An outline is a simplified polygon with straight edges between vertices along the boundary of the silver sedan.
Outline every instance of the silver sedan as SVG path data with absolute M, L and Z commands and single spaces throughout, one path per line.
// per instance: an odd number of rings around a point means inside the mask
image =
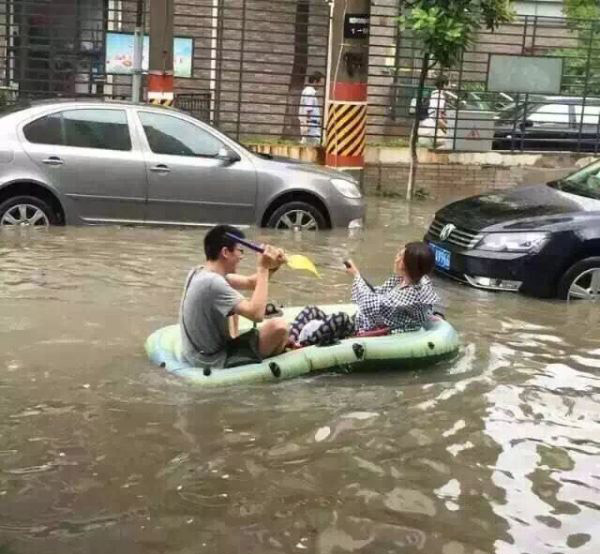
M 319 229 L 335 227 L 361 227 L 364 215 L 364 202 L 355 179 L 344 173 L 297 161 L 256 154 L 203 122 L 176 110 L 137 104 L 87 100 L 37 102 L 0 112 L 0 225 L 107 224 L 209 225 L 223 223 L 297 229 Z

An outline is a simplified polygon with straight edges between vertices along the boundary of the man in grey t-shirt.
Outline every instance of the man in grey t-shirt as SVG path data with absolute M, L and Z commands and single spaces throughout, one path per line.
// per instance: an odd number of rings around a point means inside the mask
M 207 261 L 204 266 L 191 271 L 187 278 L 180 309 L 180 321 L 183 357 L 190 363 L 203 367 L 220 368 L 224 366 L 226 359 L 225 347 L 233 335 L 237 334 L 236 316 L 241 315 L 255 322 L 260 322 L 264 317 L 268 294 L 268 277 L 286 260 L 283 251 L 267 246 L 264 253 L 257 256 L 257 272 L 251 276 L 236 275 L 237 267 L 243 256 L 243 250 L 234 240 L 227 237 L 226 232 L 244 238 L 243 232 L 234 227 L 219 224 L 208 232 L 204 240 L 204 248 Z M 288 336 L 287 323 L 281 318 L 275 318 L 264 323 L 259 330 L 259 350 L 262 357 L 268 357 L 283 352 Z M 237 289 L 253 290 L 251 298 L 247 300 Z

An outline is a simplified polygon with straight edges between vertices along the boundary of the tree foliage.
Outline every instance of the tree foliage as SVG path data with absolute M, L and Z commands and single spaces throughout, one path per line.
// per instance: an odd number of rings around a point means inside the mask
M 443 68 L 448 68 L 458 61 L 463 51 L 474 44 L 479 29 L 483 26 L 493 31 L 501 24 L 509 21 L 513 18 L 509 0 L 415 0 L 404 4 L 406 13 L 401 16 L 399 21 L 402 30 L 409 31 L 422 42 L 424 52 L 429 53 L 432 62 L 439 64 Z
M 423 89 L 429 70 L 436 66 L 442 71 L 451 67 L 459 61 L 464 51 L 475 43 L 479 29 L 484 27 L 491 31 L 496 30 L 498 26 L 512 20 L 513 14 L 510 0 L 408 0 L 402 4 L 404 13 L 399 17 L 399 24 L 402 31 L 410 33 L 422 43 L 421 69 L 417 91 L 417 102 L 410 141 L 411 155 L 411 166 L 407 191 L 407 198 L 412 198 L 417 161 L 416 147 L 418 138 L 419 116 L 422 112 Z
M 597 0 L 564 0 L 563 12 L 567 20 L 567 26 L 577 39 L 574 47 L 556 49 L 552 52 L 565 58 L 563 85 L 562 89 L 564 93 L 576 95 L 587 95 L 600 96 L 600 5 Z

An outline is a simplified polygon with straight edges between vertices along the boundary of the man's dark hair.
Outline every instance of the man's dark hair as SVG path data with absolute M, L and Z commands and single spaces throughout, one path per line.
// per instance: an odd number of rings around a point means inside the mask
M 209 230 L 204 239 L 204 248 L 206 259 L 210 261 L 217 261 L 222 248 L 225 247 L 231 251 L 234 249 L 237 243 L 232 239 L 227 237 L 225 233 L 230 233 L 238 237 L 243 238 L 245 237 L 244 233 L 235 227 L 228 225 L 218 225 Z
M 309 83 L 312 84 L 318 83 L 320 80 L 324 78 L 324 74 L 319 71 L 314 71 L 309 77 Z
M 404 258 L 404 266 L 411 281 L 416 284 L 420 281 L 423 276 L 428 275 L 433 271 L 434 265 L 434 256 L 432 250 L 426 243 L 422 242 L 412 242 L 405 245 Z
M 443 89 L 447 86 L 449 81 L 447 77 L 443 75 L 439 75 L 436 79 L 435 81 L 435 85 L 437 89 Z

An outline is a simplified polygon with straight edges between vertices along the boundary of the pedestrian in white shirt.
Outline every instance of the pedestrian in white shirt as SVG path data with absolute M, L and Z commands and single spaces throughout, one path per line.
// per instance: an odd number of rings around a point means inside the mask
M 446 99 L 445 88 L 448 84 L 448 78 L 440 74 L 435 81 L 435 89 L 430 95 L 426 118 L 421 122 L 419 132 L 420 141 L 424 145 L 433 146 L 434 144 L 438 147 L 442 145 L 446 137 L 447 131 Z
M 317 92 L 316 88 L 321 84 L 323 77 L 322 73 L 317 71 L 308 76 L 308 83 L 304 88 L 301 95 L 298 114 L 299 118 L 302 138 L 302 144 L 320 144 L 321 136 L 321 113 L 317 97 Z

